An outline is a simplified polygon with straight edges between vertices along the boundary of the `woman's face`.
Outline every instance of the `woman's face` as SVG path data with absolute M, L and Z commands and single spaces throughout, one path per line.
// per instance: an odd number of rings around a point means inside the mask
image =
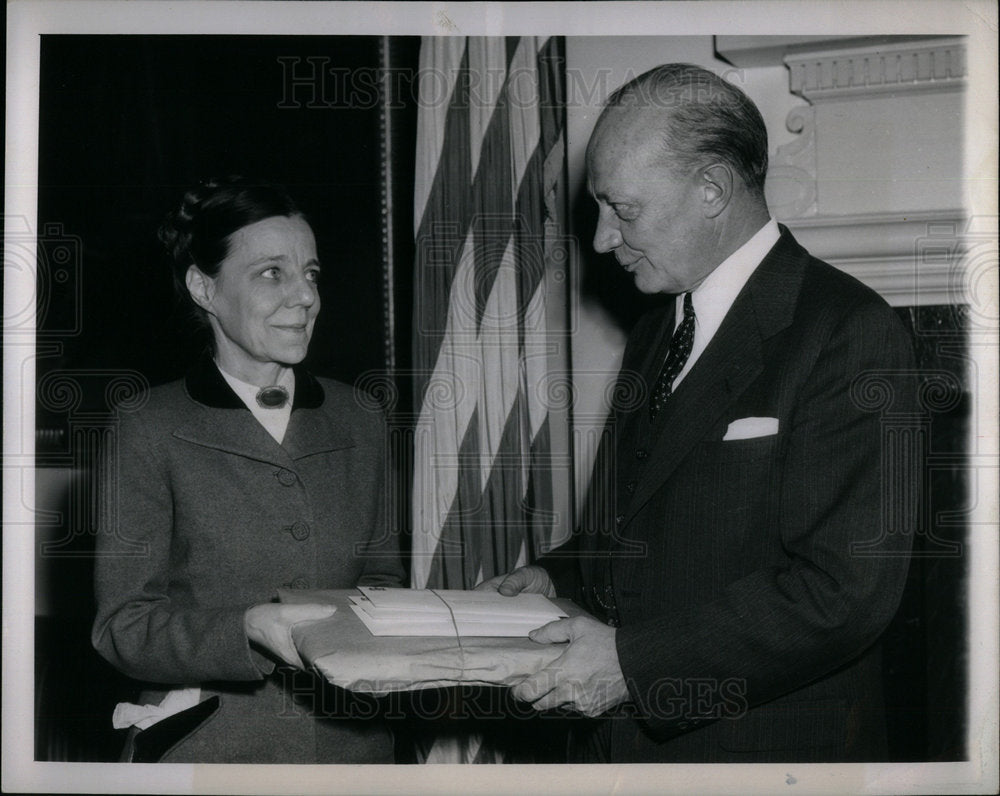
M 310 227 L 301 217 L 277 217 L 265 219 L 241 228 L 230 236 L 228 253 L 215 277 L 207 277 L 193 266 L 188 272 L 188 286 L 194 299 L 207 312 L 215 338 L 218 361 L 223 370 L 250 383 L 270 383 L 276 375 L 275 365 L 295 365 L 305 357 L 320 303 L 317 285 L 320 270 L 314 237 Z

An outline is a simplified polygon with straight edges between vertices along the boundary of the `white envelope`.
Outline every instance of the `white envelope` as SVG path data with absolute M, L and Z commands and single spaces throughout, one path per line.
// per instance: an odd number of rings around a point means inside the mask
M 746 417 L 731 422 L 722 441 L 734 441 L 769 436 L 777 434 L 779 426 L 778 418 L 768 417 Z

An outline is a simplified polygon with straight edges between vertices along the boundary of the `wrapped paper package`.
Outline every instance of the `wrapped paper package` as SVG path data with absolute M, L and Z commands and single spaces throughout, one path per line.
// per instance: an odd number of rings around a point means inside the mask
M 378 695 L 394 692 L 469 684 L 512 686 L 555 661 L 566 650 L 566 645 L 536 643 L 525 637 L 458 636 L 453 632 L 448 636 L 374 636 L 356 612 L 362 592 L 353 590 L 279 590 L 281 602 L 333 604 L 337 612 L 327 619 L 299 624 L 291 632 L 302 661 L 318 670 L 330 683 L 352 691 Z M 573 616 L 586 613 L 569 600 L 552 600 L 559 613 Z

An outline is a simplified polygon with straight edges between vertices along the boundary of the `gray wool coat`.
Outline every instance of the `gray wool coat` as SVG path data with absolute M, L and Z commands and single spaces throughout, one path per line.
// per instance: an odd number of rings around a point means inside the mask
M 95 571 L 97 611 L 91 639 L 99 653 L 124 673 L 149 685 L 138 701 L 156 704 L 170 688 L 199 685 L 203 698 L 220 695 L 220 710 L 167 751 L 163 762 L 392 763 L 392 739 L 373 702 L 332 687 L 310 674 L 277 665 L 248 644 L 242 617 L 249 606 L 274 599 L 279 588 L 350 588 L 360 584 L 401 586 L 404 577 L 394 533 L 389 533 L 386 508 L 386 436 L 382 414 L 360 405 L 350 387 L 297 370 L 293 408 L 283 444 L 276 443 L 224 381 L 214 364 L 206 357 L 183 380 L 149 390 L 137 411 L 120 410 L 116 450 L 107 460 Z

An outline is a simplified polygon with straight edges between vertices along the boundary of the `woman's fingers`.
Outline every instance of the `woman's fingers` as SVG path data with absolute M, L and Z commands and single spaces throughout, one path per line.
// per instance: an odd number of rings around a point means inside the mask
M 297 604 L 263 603 L 251 607 L 244 613 L 244 626 L 248 639 L 267 650 L 283 661 L 299 668 L 305 668 L 292 640 L 291 630 L 296 624 L 324 619 L 332 615 L 336 610 L 334 606 L 317 604 Z

